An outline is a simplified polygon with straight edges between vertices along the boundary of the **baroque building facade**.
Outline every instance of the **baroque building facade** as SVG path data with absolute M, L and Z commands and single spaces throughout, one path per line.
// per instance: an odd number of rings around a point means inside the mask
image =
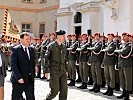
M 57 30 L 63 29 L 66 30 L 67 34 L 71 34 L 75 33 L 78 35 L 82 34 L 83 33 L 90 33 L 90 31 L 93 35 L 96 32 L 100 32 L 100 33 L 104 32 L 106 34 L 109 32 L 113 32 L 115 35 L 118 31 L 119 36 L 120 34 L 121 36 L 122 32 L 126 32 L 133 33 L 133 27 L 132 29 L 133 23 L 133 14 L 132 10 L 133 6 L 133 0 L 60 0 L 60 7 L 57 11 L 57 15 L 56 13 L 57 19 Z
M 25 32 L 25 31 L 29 32 L 36 37 L 40 37 L 41 35 L 45 33 L 48 34 L 51 32 L 55 32 L 56 30 L 56 26 L 57 20 L 55 15 L 59 6 L 59 0 L 4 0 L 4 3 L 3 0 L 0 0 L 0 33 L 3 33 L 3 28 L 6 27 L 6 32 L 4 34 L 6 33 L 7 36 L 10 35 L 14 37 L 16 36 L 15 32 L 22 33 L 20 32 Z M 3 22 L 5 21 L 6 19 L 6 26 L 4 26 Z M 5 13 L 8 13 L 7 19 L 6 17 L 5 17 Z M 5 12 L 5 8 L 8 11 L 6 12 Z

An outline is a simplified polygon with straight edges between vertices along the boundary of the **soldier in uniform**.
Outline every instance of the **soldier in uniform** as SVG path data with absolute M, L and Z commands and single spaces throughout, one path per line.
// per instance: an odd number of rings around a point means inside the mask
M 68 85 L 71 86 L 75 86 L 76 72 L 76 64 L 75 66 L 77 58 L 77 54 L 76 50 L 78 46 L 78 42 L 76 40 L 76 34 L 73 34 L 72 37 L 72 44 L 69 49 L 68 47 L 67 50 L 69 50 L 68 59 L 69 66 L 67 67 L 69 67 L 68 70 L 69 76 L 71 81 L 70 82 Z
M 38 61 L 36 64 L 36 65 L 38 68 L 38 69 L 37 73 L 36 78 L 41 78 L 41 61 L 39 60 L 40 56 L 41 48 L 41 41 L 38 37 L 37 42 L 37 43 L 35 47 L 36 51 L 35 49 L 36 53 L 36 54 Z
M 77 73 L 77 77 L 78 77 L 76 81 L 74 81 L 78 83 L 82 82 L 81 79 L 79 66 L 79 57 L 80 53 L 81 52 L 77 51 L 77 58 L 76 63 L 76 67 L 77 71 L 76 69 Z M 80 34 L 78 37 L 78 48 L 80 48 L 80 44 L 82 40 L 82 36 Z
M 106 36 L 108 36 L 108 40 L 106 48 L 101 51 L 104 51 L 105 52 L 104 55 L 103 63 L 104 67 L 104 73 L 106 82 L 108 87 L 106 92 L 102 94 L 106 95 L 111 96 L 113 95 L 113 90 L 115 87 L 115 63 L 116 59 L 115 61 L 116 57 L 114 51 L 116 47 L 116 45 L 114 41 L 113 42 L 114 36 L 114 34 L 112 33 L 110 33 Z
M 67 93 L 68 89 L 67 82 L 67 77 L 66 66 L 66 62 L 67 52 L 66 47 L 63 43 L 65 40 L 65 31 L 60 30 L 59 32 L 56 32 L 57 36 L 57 39 L 53 42 L 48 45 L 48 48 L 46 52 L 45 57 L 46 58 L 50 61 L 49 62 L 50 66 L 49 64 L 50 80 L 50 88 L 51 88 L 50 92 L 47 96 L 45 100 L 51 100 L 56 97 L 56 96 L 59 92 L 59 100 L 67 100 Z M 47 72 L 45 75 L 47 76 Z
M 64 45 L 65 43 L 66 47 L 68 48 L 72 45 L 72 41 L 71 36 L 72 38 L 71 34 L 68 34 L 67 37 L 67 41 L 66 39 Z M 68 60 L 68 56 L 67 57 L 67 72 L 68 72 L 69 64 Z M 68 75 L 68 79 L 70 79 L 70 77 L 69 72 Z M 67 49 L 67 56 L 69 53 L 69 51 Z
M 92 91 L 93 91 L 97 93 L 98 92 L 100 92 L 100 85 L 102 84 L 101 69 L 101 65 L 102 61 L 101 52 L 102 42 L 100 40 L 100 33 L 95 33 L 94 36 L 94 43 L 93 43 L 91 48 L 87 48 L 92 51 L 90 58 L 91 68 L 92 75 L 94 83 L 94 85 L 92 89 L 89 90 Z
M 56 34 L 53 32 L 49 34 L 50 36 L 50 43 L 54 41 L 55 41 L 56 37 Z
M 129 37 L 129 43 L 130 41 L 133 45 L 133 34 L 130 34 Z M 132 67 L 132 85 L 133 83 L 133 65 Z M 132 55 L 132 66 L 133 64 L 133 50 L 132 53 L 131 57 Z M 133 84 L 132 87 L 132 92 L 131 92 L 133 95 Z
M 87 46 L 88 48 L 87 34 L 82 34 L 82 41 L 80 45 L 80 48 L 76 49 L 80 52 L 79 59 L 79 64 L 80 74 L 82 82 L 82 85 L 76 88 L 84 89 L 87 89 L 88 76 L 88 72 L 89 68 L 87 64 L 88 58 L 88 53 Z
M 122 99 L 124 96 L 124 100 L 129 100 L 129 93 L 132 89 L 132 57 L 131 57 L 133 46 L 131 42 L 129 42 L 129 38 L 128 35 L 130 34 L 126 33 L 123 33 L 122 35 L 123 39 L 123 43 L 124 42 L 121 47 L 120 50 L 116 50 L 114 51 L 119 53 L 118 63 L 120 80 L 120 84 L 123 90 L 122 94 L 119 96 L 117 96 L 118 99 Z
M 40 56 L 41 60 L 41 65 L 43 68 L 43 77 L 42 75 L 41 79 L 46 79 L 45 74 L 45 61 L 47 60 L 44 60 L 44 56 L 46 52 L 47 48 L 48 45 L 50 41 L 47 39 L 47 35 L 45 33 L 42 38 L 43 41 L 41 47 L 41 52 Z

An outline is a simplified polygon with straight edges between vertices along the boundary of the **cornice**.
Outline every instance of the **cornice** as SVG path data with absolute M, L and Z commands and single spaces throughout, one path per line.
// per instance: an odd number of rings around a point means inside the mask
M 58 9 L 56 14 L 54 15 L 59 16 L 69 16 L 73 14 L 73 12 L 71 12 L 70 7 L 66 7 L 64 8 L 60 8 Z
M 59 5 L 54 5 L 52 6 L 38 9 L 34 9 L 24 8 L 16 7 L 4 6 L 0 6 L 0 9 L 5 9 L 5 8 L 9 10 L 18 11 L 32 12 L 36 13 L 46 11 L 57 9 L 59 8 Z

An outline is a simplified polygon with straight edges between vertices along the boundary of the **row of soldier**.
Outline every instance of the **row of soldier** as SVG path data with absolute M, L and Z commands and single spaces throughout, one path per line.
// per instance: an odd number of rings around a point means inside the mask
M 86 89 L 88 81 L 89 81 L 89 84 L 94 84 L 93 88 L 89 91 L 100 92 L 100 87 L 105 87 L 105 82 L 107 85 L 107 91 L 103 94 L 105 95 L 112 96 L 113 94 L 114 89 L 119 90 L 120 90 L 120 84 L 123 90 L 121 95 L 116 98 L 120 99 L 124 97 L 127 100 L 129 99 L 129 93 L 133 90 L 132 87 L 132 83 L 133 57 L 132 59 L 133 51 L 132 53 L 133 46 L 132 41 L 133 43 L 133 36 L 128 34 L 129 33 L 124 33 L 122 34 L 122 38 L 121 40 L 121 36 L 114 36 L 114 34 L 110 33 L 107 36 L 107 38 L 103 36 L 100 35 L 100 33 L 96 33 L 93 38 L 91 35 L 83 34 L 77 38 L 76 34 L 68 35 L 67 38 L 69 40 L 64 42 L 66 45 L 68 53 L 67 62 L 68 67 L 67 68 L 68 73 L 68 77 L 70 80 L 70 84 L 69 82 L 68 86 L 75 86 L 75 82 L 82 82 L 81 86 L 77 87 L 81 89 Z M 57 36 L 53 33 L 50 34 L 50 39 L 47 38 L 46 34 L 42 37 L 43 41 L 41 45 L 36 46 L 36 48 L 38 52 L 38 58 L 40 63 L 37 64 L 39 70 L 38 71 L 37 77 L 41 77 L 41 65 L 43 68 L 43 75 L 44 75 L 46 74 L 45 69 L 47 65 L 45 64 L 46 60 L 44 60 L 44 56 L 47 49 L 48 44 L 55 40 Z M 78 74 L 78 78 L 76 81 L 76 70 Z M 41 79 L 45 79 L 45 76 L 43 76 Z M 89 76 L 89 80 L 88 79 Z
M 105 95 L 112 96 L 113 94 L 114 89 L 119 90 L 119 88 L 120 84 L 123 90 L 122 95 L 117 97 L 118 98 L 123 98 L 123 97 L 127 100 L 129 99 L 129 92 L 133 90 L 132 81 L 133 76 L 132 72 L 133 68 L 133 56 L 132 58 L 133 52 L 133 43 L 132 45 L 133 40 L 133 36 L 128 34 L 129 33 L 124 33 L 122 34 L 122 38 L 121 40 L 121 36 L 114 36 L 114 34 L 110 33 L 106 36 L 108 37 L 101 36 L 99 32 L 93 35 L 95 36 L 84 34 L 83 34 L 77 38 L 76 34 L 68 35 L 67 37 L 67 41 L 64 42 L 66 45 L 68 53 L 68 58 L 67 62 L 68 68 L 67 66 L 68 72 L 68 76 L 70 80 L 69 86 L 75 86 L 75 82 L 82 82 L 82 85 L 77 88 L 84 89 L 88 88 L 87 87 L 87 83 L 90 84 L 94 84 L 93 88 L 89 91 L 100 92 L 100 88 L 105 86 L 105 82 L 107 85 L 107 91 L 103 94 Z M 45 79 L 45 69 L 47 65 L 45 65 L 46 60 L 44 58 L 45 53 L 47 49 L 48 44 L 55 40 L 56 39 L 56 35 L 55 33 L 51 33 L 50 35 L 50 39 L 48 39 L 46 34 L 44 34 L 42 38 L 42 43 L 38 38 L 38 41 L 33 39 L 31 46 L 32 46 L 36 49 L 37 53 L 38 62 L 36 66 L 38 66 L 37 76 L 36 77 L 38 78 Z M 43 75 L 41 78 L 41 67 L 43 67 Z M 10 42 L 11 47 L 17 44 L 19 43 L 14 43 L 14 44 Z M 78 78 L 76 81 L 76 71 L 78 74 Z M 1 49 L 4 51 L 6 45 L 3 45 L 4 49 Z M 6 53 L 4 53 L 8 56 L 10 55 Z M 9 49 L 10 51 L 11 53 L 11 49 Z M 89 81 L 88 79 L 89 76 Z
M 121 95 L 116 98 L 120 99 L 124 97 L 124 100 L 129 100 L 129 93 L 133 90 L 132 81 L 133 73 L 132 75 L 133 65 L 133 36 L 128 34 L 129 33 L 123 33 L 122 35 L 122 39 L 121 41 L 121 37 L 117 35 L 116 38 L 112 32 L 108 34 L 106 40 L 105 37 L 100 35 L 100 33 L 98 33 L 94 34 L 93 40 L 91 35 L 90 34 L 87 38 L 87 34 L 82 34 L 81 39 L 81 41 L 76 41 L 76 36 L 75 34 L 70 37 L 72 37 L 72 41 L 70 41 L 66 44 L 68 44 L 68 48 L 67 49 L 69 53 L 68 56 L 68 66 L 69 64 L 68 71 L 70 76 L 71 82 L 67 85 L 71 86 L 75 86 L 76 72 L 76 63 L 79 62 L 79 71 L 82 83 L 83 84 L 77 88 L 83 89 L 87 89 L 88 75 L 91 80 L 93 79 L 93 83 L 94 85 L 92 89 L 89 91 L 100 92 L 100 87 L 104 85 L 106 80 L 107 87 L 107 91 L 102 94 L 110 96 L 114 95 L 113 94 L 113 90 L 115 89 L 119 90 L 119 84 L 120 84 L 123 90 L 122 95 Z
M 114 89 L 119 90 L 120 90 L 120 84 L 123 90 L 121 95 L 117 97 L 118 99 L 125 98 L 125 100 L 129 100 L 129 93 L 131 93 L 133 89 L 132 83 L 133 73 L 132 75 L 133 65 L 133 38 L 133 34 L 129 35 L 128 33 L 123 33 L 122 36 L 118 36 L 118 33 L 116 36 L 112 33 L 107 34 L 107 38 L 99 33 L 95 33 L 94 36 L 85 34 L 83 34 L 77 38 L 76 34 L 68 35 L 67 37 L 67 41 L 64 42 L 66 45 L 68 53 L 67 62 L 68 67 L 67 68 L 68 73 L 68 77 L 70 80 L 70 84 L 69 82 L 68 86 L 75 86 L 75 82 L 82 82 L 81 86 L 77 87 L 81 89 L 86 89 L 87 87 L 87 82 L 88 84 L 92 84 L 94 85 L 92 89 L 90 89 L 90 91 L 99 92 L 101 87 L 105 87 L 105 82 L 107 85 L 107 91 L 103 94 L 105 95 L 112 96 L 113 94 Z M 50 39 L 47 39 L 46 33 L 45 35 L 44 33 L 43 40 L 44 40 L 40 46 L 40 51 L 38 51 L 38 58 L 40 62 L 38 65 L 39 67 L 40 65 L 37 77 L 40 77 L 41 73 L 41 65 L 44 69 L 43 73 L 46 74 L 45 69 L 47 65 L 45 64 L 46 60 L 44 60 L 44 56 L 47 49 L 48 44 L 56 39 L 56 35 L 53 33 L 50 34 Z M 78 78 L 76 81 L 76 71 L 78 74 Z M 44 76 L 41 78 L 43 79 L 46 77 Z M 89 81 L 88 79 L 89 76 Z

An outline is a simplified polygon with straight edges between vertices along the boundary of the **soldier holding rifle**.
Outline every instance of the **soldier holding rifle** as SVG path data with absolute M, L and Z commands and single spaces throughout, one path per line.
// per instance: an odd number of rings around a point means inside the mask
M 105 52 L 104 55 L 103 63 L 104 67 L 104 73 L 106 82 L 108 87 L 106 92 L 102 94 L 110 96 L 114 95 L 113 94 L 113 90 L 115 87 L 115 61 L 116 57 L 114 51 L 116 47 L 116 45 L 114 41 L 113 42 L 114 37 L 114 34 L 112 33 L 110 33 L 107 35 L 108 37 L 107 47 L 101 51 L 104 51 Z
M 123 43 L 124 42 L 119 50 L 116 50 L 114 51 L 119 53 L 118 63 L 120 80 L 120 84 L 123 90 L 121 95 L 116 98 L 121 99 L 124 97 L 124 100 L 129 100 L 129 93 L 132 89 L 132 67 L 133 69 L 132 64 L 133 64 L 132 61 L 132 56 L 131 56 L 132 54 L 133 46 L 131 42 L 129 42 L 129 34 L 127 33 L 123 33 L 122 35 L 123 39 Z

